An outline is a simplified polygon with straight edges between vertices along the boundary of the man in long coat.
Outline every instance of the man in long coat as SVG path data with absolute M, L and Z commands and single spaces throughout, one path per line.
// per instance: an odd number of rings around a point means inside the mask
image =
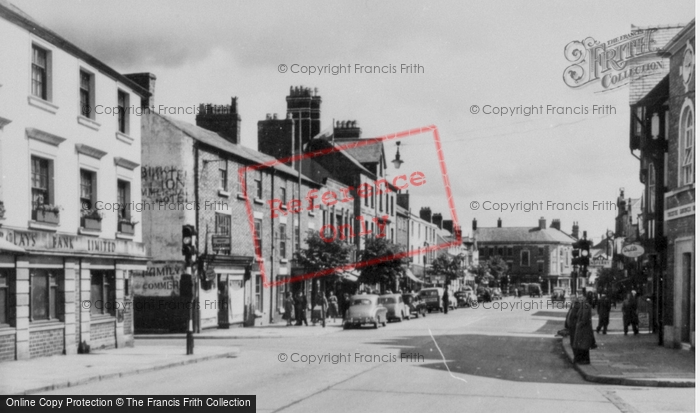
M 577 322 L 578 314 L 580 307 L 580 302 L 575 298 L 571 306 L 568 311 L 565 321 L 565 327 L 569 332 L 569 337 L 570 343 L 573 348 Z
M 638 325 L 639 321 L 638 322 L 637 305 L 636 292 L 632 290 L 624 301 L 622 306 L 623 318 L 623 324 L 624 334 L 627 335 L 629 326 L 631 323 L 635 336 L 639 333 Z
M 610 299 L 606 293 L 603 293 L 598 301 L 597 308 L 597 312 L 599 320 L 596 332 L 600 333 L 602 328 L 602 334 L 607 334 L 607 330 L 609 323 L 609 317 L 612 305 L 612 303 Z
M 590 364 L 590 349 L 596 347 L 592 324 L 592 308 L 590 304 L 583 299 L 581 300 L 576 323 L 576 328 L 572 348 L 574 352 L 574 363 L 583 364 Z
M 292 321 L 294 318 L 294 311 L 295 305 L 293 297 L 291 292 L 287 292 L 284 301 L 284 310 L 285 312 L 283 317 L 287 322 L 287 326 L 292 325 Z

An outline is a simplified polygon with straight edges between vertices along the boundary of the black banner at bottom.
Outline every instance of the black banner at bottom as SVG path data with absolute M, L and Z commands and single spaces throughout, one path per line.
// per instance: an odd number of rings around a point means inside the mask
M 149 409 L 143 411 L 199 411 L 203 409 L 210 409 L 215 410 L 226 409 L 227 411 L 245 413 L 256 411 L 256 395 L 180 396 L 73 396 L 42 396 L 27 395 L 23 396 L 0 396 L 0 412 L 43 412 L 48 410 L 66 412 L 137 411 L 142 408 Z

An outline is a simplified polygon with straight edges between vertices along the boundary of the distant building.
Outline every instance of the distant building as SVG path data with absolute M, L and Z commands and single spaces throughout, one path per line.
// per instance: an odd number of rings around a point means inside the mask
M 511 285 L 517 285 L 523 283 L 540 283 L 544 291 L 551 291 L 553 287 L 575 288 L 571 283 L 571 256 L 572 244 L 577 238 L 562 231 L 560 220 L 554 219 L 548 229 L 545 218 L 540 218 L 536 227 L 503 227 L 500 217 L 496 227 L 478 227 L 475 218 L 472 223 L 472 230 L 474 238 L 478 243 L 478 258 L 481 263 L 485 263 L 490 257 L 500 257 L 508 264 L 508 273 Z M 578 233 L 578 227 L 574 226 L 574 232 Z M 586 281 L 580 280 L 581 286 Z

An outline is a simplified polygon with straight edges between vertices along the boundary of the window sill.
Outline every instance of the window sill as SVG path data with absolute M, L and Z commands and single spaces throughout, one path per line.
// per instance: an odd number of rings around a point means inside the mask
M 254 203 L 262 205 L 263 203 L 264 205 L 264 201 L 262 199 L 258 198 L 254 198 Z
M 317 215 L 313 212 L 309 211 L 308 214 L 310 217 L 314 217 Z
M 111 315 L 101 315 L 103 314 L 95 315 L 91 314 L 91 318 L 90 323 L 93 324 L 97 324 L 114 322 L 116 321 L 116 317 Z
M 59 107 L 44 99 L 32 95 L 28 95 L 28 101 L 29 105 L 33 106 L 48 112 L 52 114 L 56 114 L 59 108 Z
M 102 125 L 93 120 L 84 116 L 80 115 L 77 118 L 77 122 L 80 124 L 96 131 L 100 131 L 99 130 Z
M 115 238 L 119 239 L 132 240 L 135 238 L 135 235 L 133 234 L 124 233 L 120 232 L 116 232 L 115 234 Z
M 236 199 L 243 200 L 247 200 L 247 197 L 245 195 L 241 193 L 237 193 L 236 197 L 238 198 Z
M 31 229 L 35 229 L 49 231 L 56 232 L 59 227 L 59 224 L 54 224 L 35 221 L 29 221 L 27 226 Z
M 282 260 L 281 258 L 279 262 L 282 264 L 286 264 L 288 263 L 288 259 L 284 258 Z
M 230 198 L 231 194 L 231 192 L 223 190 L 224 189 L 219 189 L 218 191 L 218 195 L 222 197 L 229 198 Z
M 115 135 L 117 140 L 118 140 L 130 145 L 133 143 L 134 139 L 128 135 L 120 132 L 116 132 Z
M 83 227 L 81 227 L 78 229 L 78 233 L 82 235 L 92 236 L 99 237 L 101 233 L 101 230 L 97 230 L 87 229 Z
M 16 334 L 16 328 L 11 326 L 8 324 L 3 324 L 5 325 L 0 325 L 0 336 L 8 335 L 12 335 Z
M 30 332 L 51 330 L 64 329 L 66 325 L 62 321 L 56 320 L 44 320 L 40 321 L 34 321 L 30 322 L 29 328 Z

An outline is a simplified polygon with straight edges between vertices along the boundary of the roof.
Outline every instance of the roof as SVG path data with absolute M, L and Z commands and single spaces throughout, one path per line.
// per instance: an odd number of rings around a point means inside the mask
M 337 148 L 342 145 L 343 141 L 337 143 L 332 140 L 332 133 L 321 132 L 310 140 L 308 144 L 308 148 L 311 148 L 311 153 L 319 148 L 313 148 L 315 142 L 324 142 L 328 145 L 332 147 Z M 376 178 L 375 174 L 364 167 L 360 161 L 350 154 L 348 150 L 338 150 L 337 153 L 339 153 L 347 159 L 364 173 L 369 175 L 374 178 Z
M 152 112 L 150 115 L 158 117 L 169 123 L 190 137 L 197 141 L 223 151 L 237 156 L 257 164 L 271 163 L 277 161 L 274 157 L 262 153 L 239 144 L 235 144 L 227 140 L 216 133 L 189 123 L 171 118 L 157 113 Z M 294 177 L 299 177 L 298 171 L 282 163 L 276 163 L 272 167 L 276 170 Z M 302 179 L 317 186 L 321 185 L 302 174 Z
M 361 163 L 378 163 L 383 164 L 383 143 L 381 142 L 356 146 L 351 145 L 353 143 L 365 141 L 363 139 L 345 139 L 337 141 L 339 144 L 344 146 L 350 144 L 350 147 L 345 150 Z
M 14 5 L 5 0 L 0 0 L 0 16 L 48 42 L 58 47 L 95 68 L 104 74 L 130 87 L 134 92 L 143 97 L 150 97 L 150 92 L 133 81 L 85 51 L 75 45 L 40 23 L 32 17 Z
M 686 37 L 694 36 L 694 31 L 695 19 L 693 19 L 663 47 L 660 51 L 660 55 L 668 56 L 676 52 L 678 48 L 682 47 L 685 43 Z
M 491 227 L 489 228 L 478 228 L 473 231 L 473 236 L 480 243 L 555 243 L 571 244 L 577 240 L 566 233 L 554 228 L 541 229 L 538 227 Z

